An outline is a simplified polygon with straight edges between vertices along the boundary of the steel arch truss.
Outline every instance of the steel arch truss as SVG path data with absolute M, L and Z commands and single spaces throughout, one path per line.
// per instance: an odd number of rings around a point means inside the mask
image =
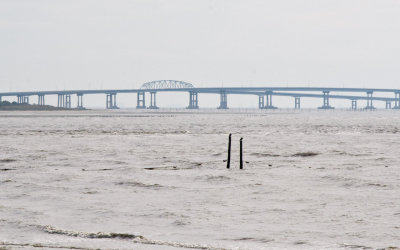
M 173 80 L 157 80 L 159 81 L 155 81 L 144 83 L 141 87 L 141 89 L 179 89 L 190 88 L 194 88 L 194 86 L 190 83 L 185 82 L 181 81 Z

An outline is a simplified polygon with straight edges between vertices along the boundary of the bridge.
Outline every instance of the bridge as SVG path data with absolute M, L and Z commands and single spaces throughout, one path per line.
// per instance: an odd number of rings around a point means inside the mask
M 72 108 L 71 98 L 72 94 L 77 96 L 77 109 L 84 109 L 83 102 L 83 95 L 103 94 L 106 98 L 106 109 L 118 109 L 117 102 L 117 94 L 126 93 L 133 93 L 137 95 L 137 109 L 158 109 L 156 102 L 156 94 L 160 92 L 186 92 L 189 96 L 189 100 L 187 109 L 199 109 L 198 98 L 199 94 L 216 94 L 220 96 L 220 104 L 218 109 L 228 109 L 228 95 L 250 95 L 255 96 L 259 109 L 276 109 L 272 101 L 272 96 L 284 96 L 294 99 L 294 109 L 300 109 L 301 105 L 300 98 L 318 98 L 322 100 L 322 104 L 318 109 L 335 109 L 330 104 L 330 99 L 343 99 L 351 101 L 351 109 L 355 110 L 358 109 L 357 102 L 361 100 L 366 101 L 366 105 L 361 109 L 371 110 L 375 109 L 373 102 L 376 101 L 385 102 L 387 109 L 400 109 L 400 89 L 364 88 L 340 88 L 318 87 L 209 87 L 197 88 L 192 84 L 187 82 L 174 80 L 161 80 L 144 83 L 139 89 L 120 89 L 98 90 L 74 90 L 52 91 L 5 92 L 0 93 L 0 103 L 3 97 L 16 97 L 18 103 L 23 104 L 29 104 L 31 96 L 37 96 L 37 105 L 45 105 L 45 97 L 51 95 L 58 95 L 58 100 L 57 107 L 69 109 Z M 393 97 L 385 97 L 373 96 L 376 93 L 391 95 Z M 146 104 L 146 95 L 150 99 L 148 104 Z

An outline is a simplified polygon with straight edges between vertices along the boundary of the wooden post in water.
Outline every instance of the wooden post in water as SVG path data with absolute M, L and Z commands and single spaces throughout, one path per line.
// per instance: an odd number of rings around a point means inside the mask
M 228 148 L 228 152 L 227 165 L 227 169 L 231 168 L 230 167 L 231 151 L 231 134 L 229 134 Z
M 240 138 L 240 169 L 243 169 L 243 138 Z

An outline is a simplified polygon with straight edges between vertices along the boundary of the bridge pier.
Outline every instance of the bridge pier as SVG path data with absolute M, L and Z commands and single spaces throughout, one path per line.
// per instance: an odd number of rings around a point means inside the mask
M 65 95 L 65 103 L 64 107 L 67 109 L 71 109 L 71 95 Z
M 391 109 L 391 101 L 386 101 L 386 109 Z
M 190 91 L 189 94 L 189 107 L 188 105 L 187 109 L 199 109 L 198 102 L 198 93 L 196 92 Z
M 277 107 L 274 107 L 272 104 L 272 91 L 267 91 L 266 94 L 266 102 L 263 108 L 266 109 L 277 109 Z
M 17 95 L 17 103 L 20 104 L 29 104 L 29 96 L 23 96 L 19 95 L 18 97 Z
M 228 109 L 227 102 L 227 95 L 225 91 L 221 91 L 220 96 L 220 107 L 219 105 L 218 109 Z
M 327 91 L 323 91 L 323 106 L 322 106 L 317 109 L 334 109 L 334 107 L 330 106 L 329 101 L 329 93 L 331 92 Z
M 150 104 L 149 109 L 158 109 L 158 108 L 156 104 L 156 92 L 150 92 Z
M 300 97 L 295 97 L 295 109 L 300 109 Z
M 61 94 L 58 94 L 58 102 L 57 107 L 60 108 L 64 108 L 65 104 L 65 95 Z
M 137 95 L 137 104 L 136 109 L 144 109 L 146 108 L 145 99 L 145 92 L 138 92 Z
M 83 94 L 79 93 L 77 95 L 77 109 L 84 109 L 83 104 Z
M 264 109 L 264 96 L 263 95 L 259 95 L 259 100 L 258 105 L 259 103 L 258 107 L 259 105 L 259 109 Z
M 400 92 L 395 92 L 395 107 L 394 105 L 393 109 L 400 109 Z
M 109 109 L 118 109 L 116 102 L 116 93 L 109 93 L 108 95 L 107 93 L 106 104 L 106 108 Z
M 351 110 L 357 110 L 357 100 L 351 100 Z
M 38 105 L 40 106 L 44 106 L 45 104 L 45 96 L 43 95 L 38 95 Z
M 62 108 L 71 109 L 71 95 L 58 94 L 58 102 L 57 106 L 58 108 Z M 43 100 L 44 102 L 44 97 Z
M 373 110 L 377 109 L 373 106 L 373 102 L 372 97 L 373 93 L 372 91 L 368 91 L 367 94 L 367 106 L 364 108 L 367 110 Z

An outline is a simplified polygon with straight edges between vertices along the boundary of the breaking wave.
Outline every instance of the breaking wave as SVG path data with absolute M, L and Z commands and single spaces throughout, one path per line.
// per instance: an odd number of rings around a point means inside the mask
M 40 226 L 41 230 L 47 233 L 52 234 L 63 235 L 73 237 L 95 239 L 115 239 L 130 240 L 134 243 L 152 245 L 167 246 L 180 248 L 195 249 L 223 250 L 223 248 L 218 248 L 205 245 L 193 244 L 191 243 L 173 242 L 154 240 L 148 239 L 143 236 L 139 235 L 124 233 L 112 233 L 100 232 L 94 233 L 69 231 L 67 230 L 58 229 L 52 226 Z

